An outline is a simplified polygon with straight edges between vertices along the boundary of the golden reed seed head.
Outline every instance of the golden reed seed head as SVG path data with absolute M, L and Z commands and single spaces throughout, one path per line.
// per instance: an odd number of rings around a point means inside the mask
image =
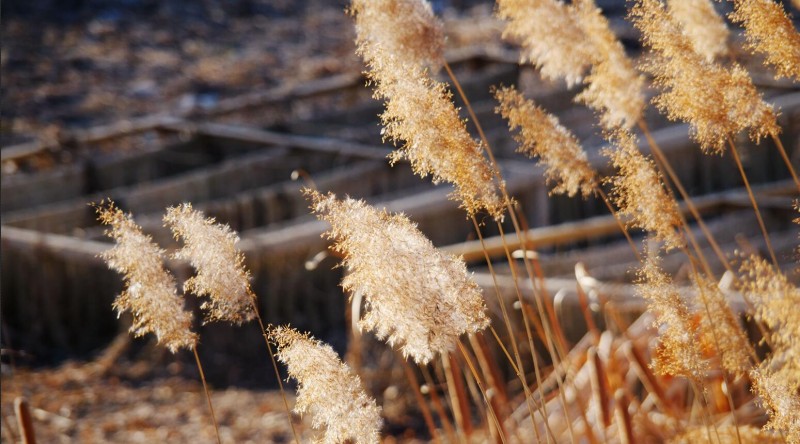
M 729 53 L 727 42 L 729 35 L 729 30 L 723 18 L 718 15 L 711 0 L 667 0 L 669 14 L 679 22 L 684 33 L 691 43 L 696 53 L 701 54 L 708 62 L 713 62 L 716 58 L 725 56 Z
M 797 387 L 786 383 L 786 379 L 779 373 L 773 373 L 763 368 L 759 368 L 751 372 L 754 393 L 761 398 L 761 403 L 770 418 L 764 429 L 779 431 L 786 439 L 788 443 L 800 443 L 800 398 Z
M 438 354 L 452 350 L 461 335 L 474 333 L 487 327 L 489 323 L 481 290 L 471 278 L 462 259 L 443 254 L 403 215 L 392 215 L 369 206 L 362 201 L 350 199 L 337 200 L 333 194 L 323 195 L 315 191 L 304 190 L 312 201 L 312 208 L 317 217 L 332 224 L 327 236 L 335 241 L 332 248 L 344 256 L 343 262 L 348 272 L 342 283 L 343 288 L 353 294 L 362 294 L 366 301 L 366 314 L 359 322 L 360 328 L 372 331 L 381 339 L 400 349 L 405 357 L 412 357 L 417 363 L 426 364 Z
M 183 239 L 184 247 L 173 254 L 174 258 L 188 261 L 196 269 L 196 275 L 184 282 L 184 290 L 198 295 L 210 297 L 200 307 L 206 311 L 206 322 L 219 321 L 227 321 L 238 325 L 254 318 L 253 301 L 254 296 L 250 288 L 249 274 L 244 267 L 244 256 L 236 249 L 235 245 L 239 238 L 227 225 L 217 224 L 213 218 L 205 218 L 201 212 L 193 210 L 190 203 L 168 208 L 164 220 L 165 224 L 171 228 L 176 240 Z
M 730 70 L 708 61 L 697 53 L 675 19 L 669 15 L 660 0 L 637 0 L 630 14 L 636 27 L 643 33 L 643 42 L 653 50 L 653 57 L 643 64 L 643 68 L 654 76 L 654 84 L 664 91 L 653 100 L 654 104 L 672 120 L 682 120 L 690 123 L 692 137 L 708 152 L 723 153 L 728 139 L 747 129 L 752 139 L 757 142 L 764 136 L 778 134 L 780 129 L 776 121 L 776 114 L 770 105 L 765 103 L 745 70 L 735 63 Z
M 697 340 L 698 330 L 692 319 L 688 308 L 682 298 L 678 289 L 672 282 L 670 277 L 660 269 L 658 255 L 649 253 L 638 273 L 637 294 L 647 301 L 648 309 L 656 315 L 656 324 L 660 327 L 659 342 L 653 361 L 653 368 L 661 374 L 686 377 L 698 381 L 702 379 L 707 369 L 707 363 L 702 357 Z
M 744 259 L 739 268 L 740 275 L 739 284 L 739 290 L 746 295 L 755 307 L 754 317 L 769 328 L 770 342 L 773 347 L 773 354 L 782 356 L 780 360 L 797 363 L 798 370 L 800 370 L 800 313 L 798 309 L 800 305 L 800 289 L 791 283 L 785 275 L 778 270 L 769 262 L 758 256 L 752 255 Z M 800 374 L 796 378 L 800 383 Z
M 537 106 L 530 100 L 526 99 L 512 87 L 505 87 L 496 90 L 494 95 L 499 104 L 495 111 L 501 114 L 508 122 L 510 130 L 520 129 L 519 134 L 515 138 L 520 145 L 517 151 L 532 157 L 536 156 L 540 158 L 539 164 L 545 167 L 547 180 L 556 184 L 551 193 L 566 194 L 571 197 L 579 192 L 586 197 L 593 193 L 596 182 L 596 173 L 589 163 L 586 155 L 575 136 L 559 123 L 558 119 Z
M 127 287 L 115 300 L 113 306 L 119 316 L 125 311 L 130 311 L 133 316 L 133 324 L 129 330 L 137 337 L 143 336 L 149 333 L 154 333 L 159 343 L 165 345 L 173 354 L 181 348 L 192 349 L 197 345 L 198 339 L 197 335 L 191 331 L 192 319 L 191 312 L 184 310 L 184 300 L 177 294 L 175 280 L 163 265 L 164 251 L 153 242 L 151 237 L 144 234 L 130 215 L 126 215 L 111 202 L 105 203 L 101 202 L 96 208 L 98 218 L 102 223 L 111 227 L 106 233 L 117 242 L 115 246 L 99 255 L 105 260 L 109 267 L 123 274 Z
M 503 219 L 504 203 L 498 192 L 496 179 L 500 176 L 484 157 L 481 145 L 474 140 L 466 130 L 465 121 L 461 119 L 444 84 L 429 78 L 423 70 L 388 56 L 372 61 L 368 75 L 375 82 L 375 96 L 385 100 L 385 112 L 380 116 L 384 125 L 383 137 L 403 145 L 389 156 L 392 163 L 403 160 L 409 161 L 415 173 L 423 177 L 431 175 L 434 183 L 447 182 L 455 185 L 454 197 L 470 215 L 484 210 L 499 220 Z
M 544 77 L 553 80 L 564 78 L 569 87 L 581 81 L 592 60 L 591 45 L 587 45 L 587 40 L 580 27 L 573 18 L 570 8 L 559 0 L 498 0 L 496 14 L 499 18 L 508 22 L 503 33 L 503 38 L 519 41 L 523 48 L 521 62 L 530 62 L 540 69 Z
M 756 427 L 748 425 L 725 425 L 715 424 L 713 433 L 716 440 L 714 442 L 720 444 L 737 444 L 748 443 L 771 444 L 785 444 L 785 442 L 779 435 L 764 431 Z M 668 444 L 692 444 L 709 442 L 708 439 L 709 428 L 706 426 L 689 426 L 685 431 L 667 441 Z
M 587 86 L 575 99 L 600 113 L 600 123 L 606 131 L 613 131 L 619 128 L 629 129 L 641 118 L 646 101 L 643 93 L 644 77 L 635 70 L 622 45 L 610 29 L 608 22 L 593 0 L 578 0 L 573 3 L 575 18 L 591 43 L 594 62 L 590 72 L 584 82 Z
M 311 413 L 312 425 L 315 429 L 325 429 L 324 436 L 319 442 L 333 444 L 347 443 L 364 444 L 378 443 L 380 439 L 379 431 L 382 425 L 380 410 L 374 399 L 366 394 L 359 377 L 342 361 L 331 347 L 309 336 L 287 327 L 275 327 L 270 333 L 270 337 L 278 346 L 278 359 L 288 367 L 288 376 L 298 381 L 298 395 L 294 411 L 299 414 Z
M 647 158 L 639 152 L 635 136 L 628 132 L 620 131 L 610 136 L 615 145 L 614 149 L 604 149 L 603 154 L 611 159 L 613 165 L 617 170 L 617 174 L 604 180 L 613 186 L 611 197 L 619 209 L 620 214 L 631 218 L 630 225 L 647 231 L 656 239 L 664 243 L 667 250 L 684 246 L 684 240 L 680 233 L 682 222 L 677 203 L 667 191 L 662 179 L 652 160 Z
M 737 316 L 732 310 L 723 293 L 716 282 L 703 276 L 696 275 L 693 279 L 694 288 L 697 293 L 696 311 L 700 317 L 700 340 L 706 350 L 715 350 L 720 359 L 722 368 L 737 376 L 743 375 L 752 368 L 750 358 L 751 346 Z
M 770 0 L 734 0 L 734 12 L 729 15 L 730 19 L 744 26 L 749 50 L 765 54 L 765 63 L 775 67 L 778 78 L 785 77 L 800 81 L 800 35 L 787 15 L 782 5 Z
M 392 54 L 415 66 L 439 66 L 443 61 L 444 33 L 442 24 L 433 12 L 429 2 L 422 0 L 353 0 L 348 11 L 355 19 L 357 53 L 369 64 L 374 59 L 383 57 L 383 53 Z

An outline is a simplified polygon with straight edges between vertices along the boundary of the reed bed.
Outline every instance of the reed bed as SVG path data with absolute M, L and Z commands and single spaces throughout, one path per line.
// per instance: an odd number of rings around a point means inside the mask
M 537 254 L 525 240 L 527 229 L 520 206 L 508 192 L 494 153 L 452 70 L 441 56 L 447 31 L 423 0 L 354 1 L 348 11 L 355 19 L 358 45 L 375 98 L 384 102 L 384 138 L 397 146 L 389 161 L 410 163 L 416 174 L 453 186 L 452 198 L 460 204 L 482 243 L 486 225 L 501 234 L 506 262 L 497 264 L 486 251 L 484 262 L 496 290 L 482 293 L 462 259 L 437 250 L 406 216 L 311 188 L 305 190 L 312 213 L 332 226 L 327 234 L 346 274 L 341 287 L 350 295 L 354 344 L 370 333 L 396 351 L 390 373 L 403 374 L 428 437 L 435 442 L 624 442 L 800 442 L 800 293 L 778 261 L 753 193 L 749 195 L 766 244 L 764 252 L 715 251 L 727 272 L 715 275 L 700 242 L 715 242 L 708 229 L 700 236 L 678 207 L 693 204 L 643 122 L 646 75 L 658 92 L 651 103 L 670 119 L 688 122 L 691 135 L 709 155 L 733 155 L 744 183 L 748 183 L 735 143 L 744 131 L 756 142 L 768 137 L 779 141 L 778 112 L 763 100 L 746 69 L 730 59 L 729 26 L 710 1 L 635 0 L 628 15 L 648 51 L 639 73 L 593 0 L 498 0 L 496 15 L 507 23 L 504 36 L 521 45 L 522 62 L 536 66 L 544 77 L 584 87 L 577 100 L 594 110 L 609 147 L 603 151 L 616 173 L 605 177 L 591 168 L 577 138 L 556 119 L 511 86 L 496 85 L 497 111 L 517 135 L 521 152 L 543 164 L 554 194 L 597 196 L 610 208 L 638 261 L 636 289 L 648 310 L 629 323 L 581 265 L 576 266 L 577 289 L 587 332 L 579 341 L 569 341 L 553 305 L 560 295 L 549 295 Z M 299 383 L 295 413 L 309 415 L 322 443 L 377 442 L 388 432 L 381 430 L 381 407 L 358 373 L 367 374 L 367 364 L 353 356 L 345 363 L 329 346 L 287 326 L 264 326 L 233 231 L 185 205 L 167 210 L 164 221 L 185 245 L 174 257 L 190 262 L 197 274 L 183 283 L 183 291 L 204 297 L 205 322 L 259 322 L 270 356 L 288 367 L 288 375 Z M 201 346 L 177 294 L 175 280 L 159 266 L 164 253 L 138 230 L 132 218 L 112 206 L 100 206 L 100 215 L 118 244 L 103 257 L 126 277 L 127 288 L 114 307 L 134 313 L 134 335 L 153 333 L 171 350 Z M 777 77 L 797 77 L 800 38 L 786 15 L 771 0 L 735 0 L 731 20 L 744 26 L 749 49 L 762 53 Z M 682 254 L 686 276 L 673 276 L 660 265 L 666 253 Z M 499 266 L 511 274 L 514 299 L 501 296 Z M 653 156 L 638 149 L 638 138 L 648 139 Z M 780 145 L 788 168 L 796 178 L 791 155 Z M 631 230 L 646 233 L 643 244 L 632 240 Z M 467 107 L 460 111 L 453 103 L 454 91 Z M 284 397 L 289 423 L 294 427 L 289 404 Z M 443 68 L 449 81 L 433 77 Z M 701 228 L 705 226 L 696 210 L 692 215 Z

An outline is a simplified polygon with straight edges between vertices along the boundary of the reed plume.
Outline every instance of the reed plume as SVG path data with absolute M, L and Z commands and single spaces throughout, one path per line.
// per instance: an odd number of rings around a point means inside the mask
M 744 130 L 749 130 L 750 138 L 757 142 L 764 136 L 779 134 L 780 129 L 776 122 L 776 114 L 770 105 L 764 102 L 745 69 L 735 63 L 730 69 L 708 61 L 695 51 L 690 39 L 681 32 L 680 24 L 669 14 L 660 0 L 638 0 L 630 13 L 634 25 L 643 33 L 643 42 L 653 50 L 652 58 L 643 64 L 643 68 L 654 76 L 654 84 L 663 90 L 652 102 L 672 120 L 683 120 L 690 124 L 692 136 L 706 152 L 723 153 L 727 140 Z
M 747 337 L 743 330 L 738 318 L 726 299 L 724 294 L 716 282 L 702 275 L 693 275 L 693 283 L 697 296 L 697 311 L 700 318 L 700 340 L 704 347 L 711 350 L 715 350 L 720 359 L 721 367 L 736 376 L 741 376 L 752 368 L 750 360 L 751 347 Z
M 205 218 L 201 212 L 193 210 L 191 204 L 184 204 L 168 209 L 163 221 L 171 228 L 176 240 L 183 239 L 184 247 L 173 254 L 174 258 L 189 261 L 196 271 L 196 275 L 184 282 L 184 290 L 202 296 L 208 296 L 209 300 L 202 303 L 201 307 L 206 313 L 206 322 L 219 321 L 227 321 L 238 325 L 253 319 L 255 315 L 253 305 L 254 296 L 250 288 L 249 274 L 244 267 L 244 256 L 236 249 L 235 245 L 239 238 L 227 225 L 217 224 L 213 218 Z
M 116 241 L 115 246 L 99 255 L 105 260 L 109 267 L 123 274 L 125 282 L 125 290 L 116 297 L 113 306 L 119 315 L 129 310 L 134 318 L 130 331 L 136 338 L 151 333 L 156 335 L 159 344 L 164 344 L 173 354 L 182 348 L 190 350 L 195 348 L 199 337 L 191 331 L 192 319 L 191 312 L 184 310 L 184 300 L 177 294 L 175 279 L 163 266 L 164 251 L 155 244 L 150 236 L 145 235 L 129 214 L 125 214 L 111 202 L 101 203 L 95 207 L 101 223 L 112 227 L 105 233 Z
M 545 174 L 549 182 L 556 183 L 550 193 L 565 194 L 571 197 L 580 192 L 584 196 L 592 195 L 596 182 L 596 174 L 578 140 L 571 132 L 561 125 L 556 117 L 535 105 L 533 101 L 525 98 L 511 86 L 495 90 L 495 97 L 500 104 L 495 110 L 508 120 L 509 130 L 520 129 L 515 138 L 520 145 L 517 151 L 531 157 L 540 157 L 539 164 L 546 168 Z
M 521 63 L 530 62 L 541 70 L 541 74 L 550 80 L 565 79 L 569 87 L 581 81 L 592 60 L 591 47 L 587 42 L 582 30 L 575 21 L 570 7 L 558 0 L 498 0 L 496 15 L 507 22 L 502 38 L 519 41 L 522 46 Z
M 484 210 L 497 219 L 502 219 L 504 203 L 498 192 L 498 185 L 495 180 L 499 175 L 484 157 L 482 146 L 471 137 L 452 102 L 451 94 L 443 83 L 435 81 L 419 68 L 399 62 L 392 56 L 387 56 L 372 63 L 368 75 L 375 83 L 375 97 L 385 99 L 385 112 L 380 116 L 384 126 L 383 138 L 403 145 L 389 156 L 392 163 L 404 160 L 409 161 L 415 173 L 423 177 L 431 175 L 434 183 L 448 182 L 456 186 L 453 196 L 470 215 Z
M 613 186 L 611 197 L 619 209 L 619 214 L 630 217 L 629 225 L 646 230 L 656 239 L 664 243 L 667 249 L 680 248 L 686 244 L 679 231 L 682 223 L 677 203 L 668 193 L 661 177 L 652 160 L 647 158 L 638 151 L 635 135 L 620 130 L 611 137 L 615 145 L 614 149 L 604 149 L 603 154 L 611 159 L 613 165 L 617 170 L 617 174 L 604 180 Z
M 343 288 L 353 294 L 362 294 L 366 301 L 366 313 L 359 323 L 361 328 L 375 332 L 378 337 L 393 346 L 398 346 L 404 355 L 424 364 L 434 358 L 436 354 L 452 350 L 461 335 L 475 333 L 489 324 L 480 287 L 471 280 L 463 260 L 439 252 L 407 217 L 380 211 L 360 201 L 348 198 L 338 201 L 333 194 L 323 195 L 315 191 L 305 190 L 306 195 L 312 200 L 312 208 L 318 218 L 328 221 L 332 226 L 326 237 L 335 240 L 333 249 L 344 256 L 343 263 L 349 272 L 342 282 Z
M 773 66 L 776 70 L 777 78 L 785 77 L 800 81 L 800 35 L 787 15 L 781 4 L 768 0 L 734 0 L 734 10 L 729 16 L 733 21 L 741 24 L 744 28 L 747 41 L 747 48 L 754 52 L 765 54 L 765 63 Z
M 680 23 L 682 31 L 688 38 L 695 52 L 701 55 L 709 62 L 713 62 L 716 58 L 726 56 L 728 52 L 727 41 L 730 33 L 724 20 L 717 13 L 711 0 L 667 0 L 669 14 Z
M 299 414 L 309 413 L 312 417 L 312 426 L 316 429 L 324 429 L 324 435 L 320 442 L 334 444 L 353 442 L 357 444 L 371 444 L 380 442 L 380 429 L 382 425 L 380 410 L 374 399 L 366 394 L 360 379 L 346 364 L 341 361 L 335 351 L 328 345 L 307 335 L 287 327 L 275 327 L 270 333 L 270 337 L 278 346 L 278 359 L 288 366 L 288 376 L 298 381 L 298 394 L 294 411 Z
M 692 321 L 690 311 L 670 277 L 660 269 L 658 255 L 650 251 L 638 272 L 637 294 L 647 302 L 648 308 L 656 317 L 656 324 L 660 326 L 659 343 L 655 351 L 652 366 L 660 374 L 686 377 L 695 381 L 701 381 L 708 367 L 702 356 L 697 343 L 698 330 L 696 324 Z
M 782 374 L 760 368 L 751 372 L 751 377 L 754 392 L 760 397 L 762 405 L 767 412 L 770 419 L 764 427 L 771 430 L 780 431 L 789 443 L 800 443 L 800 396 L 798 396 L 797 388 L 788 383 Z
M 588 86 L 574 99 L 599 112 L 601 124 L 606 131 L 613 131 L 619 128 L 629 129 L 642 117 L 645 101 L 643 91 L 644 77 L 635 70 L 631 61 L 625 54 L 624 48 L 611 30 L 607 20 L 593 0 L 578 0 L 573 3 L 575 18 L 585 34 L 592 47 L 592 66 L 589 74 L 583 82 Z
M 667 441 L 670 444 L 695 444 L 699 443 L 718 444 L 735 444 L 748 443 L 771 444 L 784 444 L 785 442 L 779 435 L 761 430 L 756 427 L 751 426 L 715 425 L 714 436 L 715 440 L 710 441 L 708 437 L 708 428 L 704 426 L 691 426 L 685 431 Z
M 374 60 L 382 58 L 387 54 L 402 55 L 404 63 L 409 63 L 419 67 L 440 65 L 443 61 L 444 33 L 442 24 L 433 12 L 429 2 L 422 0 L 353 0 L 348 11 L 354 18 L 357 37 L 356 39 L 357 53 L 369 64 Z

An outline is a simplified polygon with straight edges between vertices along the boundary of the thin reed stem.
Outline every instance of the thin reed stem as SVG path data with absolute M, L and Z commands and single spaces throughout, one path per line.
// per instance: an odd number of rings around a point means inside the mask
M 533 401 L 529 387 L 525 379 L 524 369 L 515 336 L 505 304 L 499 290 L 499 286 L 492 262 L 488 254 L 485 246 L 485 242 L 476 218 L 472 216 L 473 225 L 482 247 L 487 265 L 494 284 L 496 298 L 502 314 L 512 344 L 512 348 L 516 361 L 516 365 L 512 364 L 521 383 L 526 397 L 526 401 L 532 420 L 535 417 L 531 403 Z M 540 397 L 544 399 L 544 393 L 541 392 L 542 382 L 541 375 L 538 364 L 534 356 L 533 362 L 537 385 L 540 391 Z M 546 406 L 540 406 L 544 410 L 540 412 L 545 420 L 545 424 L 548 435 L 548 441 L 555 440 L 554 435 L 547 422 L 547 413 Z M 493 327 L 491 328 L 498 342 L 502 345 L 501 341 Z M 542 440 L 536 427 L 534 430 L 538 441 Z M 504 345 L 502 347 L 507 357 L 508 352 Z M 531 347 L 531 354 L 535 350 Z
M 736 147 L 731 139 L 728 137 L 728 142 L 736 164 L 738 168 L 746 188 L 749 197 L 754 210 L 768 250 L 774 265 L 779 270 L 779 264 L 773 249 L 772 244 L 756 200 L 749 183 Z
M 488 397 L 486 390 L 472 361 L 463 344 L 459 341 L 457 341 L 459 349 L 466 362 L 475 381 L 477 383 L 482 395 L 491 419 L 497 428 L 501 441 L 505 444 L 507 441 L 503 430 L 504 430 L 497 417 L 491 402 Z
M 213 423 L 218 444 L 221 444 L 222 442 L 217 421 L 215 415 L 213 407 L 210 393 L 198 353 L 196 347 L 192 347 L 192 349 L 199 372 L 203 386 L 206 397 L 207 402 Z
M 637 261 L 641 262 L 642 259 L 639 251 L 631 237 L 627 228 L 610 202 L 608 197 L 599 185 L 595 185 L 595 191 L 600 197 L 614 218 L 620 228 L 636 257 Z
M 290 409 L 280 374 L 269 339 L 265 326 L 261 317 L 254 296 L 251 300 L 256 318 L 265 341 L 279 387 L 281 395 L 289 423 L 296 443 L 299 444 L 301 443 L 295 429 L 291 414 L 291 409 Z
M 419 366 L 429 390 L 430 395 L 433 406 L 440 418 L 443 428 L 444 428 L 450 442 L 456 442 L 456 433 L 444 407 L 444 406 L 435 388 L 435 382 L 427 366 Z
M 794 181 L 799 192 L 800 190 L 800 180 L 792 164 L 787 152 L 784 147 L 780 138 L 780 137 L 775 134 L 770 134 L 777 147 Z
M 438 443 L 441 442 L 430 410 L 419 388 L 419 383 L 410 366 L 402 356 L 398 356 L 398 360 L 402 363 L 405 374 L 413 391 L 418 404 L 422 412 L 425 423 L 434 441 Z

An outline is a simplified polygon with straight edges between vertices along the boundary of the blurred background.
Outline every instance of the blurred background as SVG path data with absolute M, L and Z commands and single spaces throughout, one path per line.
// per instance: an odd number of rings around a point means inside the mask
M 447 195 L 449 190 L 413 176 L 407 164 L 388 167 L 385 157 L 392 147 L 381 143 L 380 104 L 371 98 L 354 45 L 354 30 L 343 1 L 40 0 L 2 2 L 0 138 L 2 145 L 2 332 L 2 442 L 15 442 L 12 400 L 24 396 L 33 408 L 35 425 L 44 442 L 201 442 L 214 437 L 191 354 L 170 355 L 150 337 L 134 340 L 126 333 L 131 319 L 116 316 L 110 306 L 123 281 L 96 256 L 110 245 L 88 204 L 111 197 L 168 251 L 178 247 L 160 223 L 165 207 L 185 202 L 237 230 L 265 321 L 290 325 L 313 334 L 353 361 L 387 417 L 386 434 L 405 441 L 426 436 L 409 394 L 398 385 L 393 353 L 368 338 L 351 338 L 348 296 L 342 293 L 336 259 L 326 255 L 325 225 L 311 216 L 292 173 L 312 178 L 320 190 L 350 195 L 409 215 L 435 244 L 467 257 L 481 285 L 491 286 L 480 256 L 470 249 L 473 227 Z M 597 168 L 608 170 L 598 153 L 604 143 L 590 110 L 571 102 L 580 89 L 542 80 L 531 66 L 519 66 L 516 48 L 500 39 L 503 25 L 491 15 L 493 4 L 476 0 L 432 2 L 445 21 L 448 60 L 463 84 L 499 158 L 511 192 L 523 204 L 530 227 L 562 227 L 567 236 L 544 230 L 539 252 L 554 295 L 561 289 L 574 296 L 575 263 L 582 260 L 597 279 L 612 286 L 633 319 L 643 308 L 628 289 L 635 259 L 599 200 L 550 197 L 539 167 L 513 154 L 516 147 L 489 94 L 490 85 L 515 85 L 554 114 L 579 137 Z M 200 325 L 195 326 L 201 335 L 200 355 L 212 386 L 224 438 L 237 442 L 284 442 L 292 440 L 258 326 Z M 706 197 L 709 222 L 726 247 L 760 249 L 757 225 L 728 159 L 708 158 L 688 138 L 686 125 L 671 123 L 649 108 L 646 120 L 668 157 L 682 165 L 679 174 L 692 195 Z M 764 211 L 782 258 L 789 260 L 796 241 L 786 197 L 788 172 L 774 149 L 756 149 L 742 138 L 750 178 L 770 200 Z M 756 59 L 743 53 L 734 31 L 732 56 L 747 66 L 767 99 L 781 108 L 784 145 L 797 156 L 800 127 L 800 97 L 795 84 L 773 80 Z M 625 1 L 598 1 L 632 57 L 641 55 L 637 34 L 625 20 Z M 585 332 L 581 314 L 572 313 L 578 299 L 567 295 L 562 312 L 565 328 L 576 343 Z M 192 275 L 187 264 L 171 261 L 168 265 L 180 282 Z M 665 258 L 668 273 L 679 273 L 682 260 Z M 199 302 L 190 294 L 186 304 L 199 315 Z M 486 237 L 497 235 L 496 228 L 486 226 Z

